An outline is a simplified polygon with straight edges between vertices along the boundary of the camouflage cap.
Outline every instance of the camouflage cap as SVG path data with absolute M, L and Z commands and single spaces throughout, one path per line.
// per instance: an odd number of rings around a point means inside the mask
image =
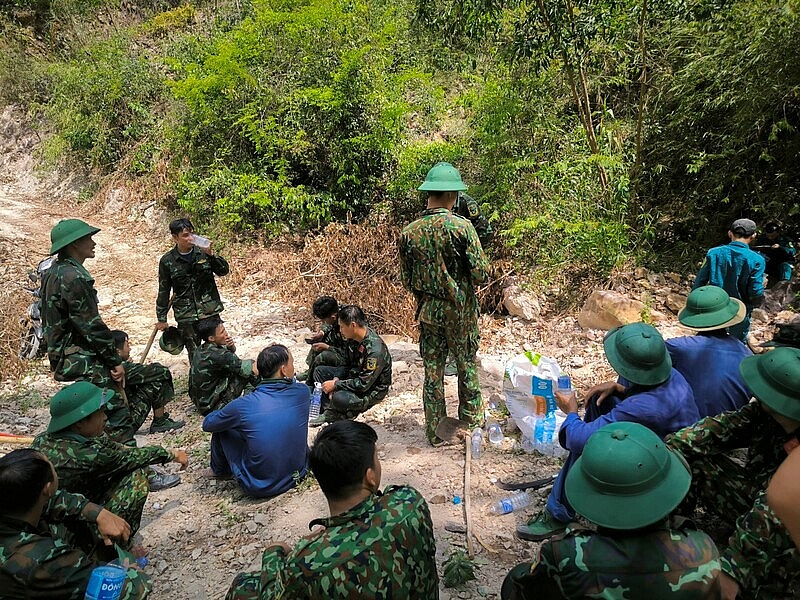
M 169 326 L 162 334 L 159 340 L 159 347 L 164 351 L 174 355 L 180 354 L 184 348 L 184 341 L 180 331 L 175 326 Z
M 745 317 L 746 308 L 743 302 L 735 298 L 731 298 L 725 290 L 717 286 L 709 285 L 696 288 L 689 294 L 685 307 L 679 312 L 678 317 L 681 324 L 695 331 L 708 331 L 726 328 L 737 324 L 743 321 Z
M 466 191 L 467 187 L 463 182 L 460 173 L 452 164 L 445 162 L 439 162 L 430 169 L 423 184 L 417 189 L 421 191 Z
M 612 330 L 607 333 L 604 340 L 604 348 L 607 360 L 619 375 L 636 384 L 643 385 L 656 385 L 664 382 L 670 377 L 672 364 L 662 337 L 658 331 L 650 325 L 640 322 L 622 326 Z
M 800 421 L 800 349 L 787 347 L 781 347 L 763 354 L 746 357 L 740 364 L 739 369 L 746 386 L 756 398 L 773 411 L 793 420 Z
M 653 432 L 641 424 L 630 422 L 610 423 L 597 431 L 588 439 L 582 454 L 566 475 L 565 492 L 570 503 L 578 513 L 599 526 L 622 530 L 637 529 L 654 523 L 664 518 L 679 505 L 689 490 L 692 477 L 688 466 L 680 454 L 667 448 L 663 441 Z
M 93 235 L 100 231 L 100 229 L 89 225 L 80 219 L 66 219 L 60 221 L 53 227 L 50 234 L 51 246 L 49 254 L 55 254 L 68 245 L 88 235 Z
M 87 381 L 78 381 L 58 391 L 50 400 L 50 409 L 51 419 L 47 429 L 48 433 L 60 431 L 70 426 L 104 407 L 114 395 L 114 391 L 106 388 L 101 388 Z

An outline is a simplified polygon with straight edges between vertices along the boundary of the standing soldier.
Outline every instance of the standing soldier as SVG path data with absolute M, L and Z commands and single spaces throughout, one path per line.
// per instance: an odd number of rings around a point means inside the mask
M 67 219 L 59 222 L 51 231 L 51 255 L 57 253 L 57 260 L 43 277 L 41 287 L 43 334 L 46 341 L 50 367 L 56 381 L 88 380 L 101 387 L 112 387 L 114 382 L 124 386 L 125 371 L 117 351 L 111 332 L 99 315 L 97 295 L 92 277 L 83 265 L 86 259 L 94 258 L 96 242 L 92 238 L 100 229 L 91 226 L 79 219 Z
M 448 349 L 455 358 L 458 371 L 459 418 L 473 427 L 482 424 L 482 403 L 475 359 L 479 343 L 478 308 L 475 286 L 487 278 L 488 262 L 473 225 L 467 220 L 455 215 L 451 211 L 459 191 L 467 190 L 459 173 L 451 164 L 440 162 L 431 169 L 419 190 L 428 192 L 427 208 L 418 219 L 404 228 L 399 243 L 402 283 L 416 296 L 420 335 L 420 353 L 424 361 L 425 377 L 423 392 L 427 438 L 433 446 L 443 442 L 434 434 L 438 423 L 446 414 L 443 376 Z
M 199 247 L 195 242 L 194 227 L 189 219 L 181 218 L 170 222 L 169 229 L 175 243 L 174 248 L 162 256 L 159 263 L 159 288 L 156 304 L 157 321 L 156 326 L 161 332 L 168 328 L 167 319 L 170 303 L 170 291 L 173 291 L 172 311 L 191 361 L 196 347 L 201 343 L 197 329 L 197 324 L 202 318 L 219 314 L 224 308 L 214 279 L 215 275 L 222 276 L 229 274 L 229 266 L 226 260 L 214 254 L 211 242 L 207 247 Z

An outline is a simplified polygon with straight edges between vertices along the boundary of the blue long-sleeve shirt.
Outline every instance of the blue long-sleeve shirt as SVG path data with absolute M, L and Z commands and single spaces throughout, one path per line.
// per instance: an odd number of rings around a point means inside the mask
M 739 371 L 740 362 L 752 353 L 746 344 L 724 332 L 701 333 L 696 335 L 671 339 L 665 342 L 672 361 L 673 368 L 679 371 L 687 381 L 692 389 L 700 418 L 716 415 L 726 411 L 737 410 L 749 401 L 750 395 L 745 386 Z
M 272 379 L 264 381 L 251 393 L 234 400 L 221 409 L 209 413 L 203 421 L 202 430 L 214 433 L 212 439 L 217 436 L 233 476 L 248 495 L 259 497 L 275 496 L 291 488 L 307 471 L 307 444 L 310 392 L 307 385 L 284 379 Z
M 765 257 L 750 249 L 747 244 L 737 241 L 732 241 L 726 245 L 710 248 L 693 284 L 693 289 L 706 285 L 715 285 L 722 288 L 732 297 L 740 299 L 746 306 L 749 314 L 753 307 L 759 303 L 764 294 Z

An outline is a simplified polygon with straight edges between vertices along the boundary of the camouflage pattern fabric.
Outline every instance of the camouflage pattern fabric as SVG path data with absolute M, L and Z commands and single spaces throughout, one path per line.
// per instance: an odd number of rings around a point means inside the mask
M 253 373 L 253 360 L 248 359 L 242 360 L 229 348 L 206 341 L 195 353 L 191 362 L 189 374 L 189 396 L 202 416 L 222 407 L 245 392 L 249 393 L 258 385 L 258 379 Z
M 225 259 L 215 255 L 207 255 L 197 247 L 193 247 L 192 252 L 185 256 L 178 253 L 177 246 L 162 256 L 159 262 L 158 279 L 159 285 L 156 303 L 156 313 L 158 322 L 166 322 L 170 296 L 170 292 L 175 293 L 172 308 L 176 323 L 196 322 L 205 317 L 218 314 L 224 310 L 215 281 L 215 276 L 223 276 L 229 274 L 229 266 Z
M 0 516 L 0 587 L 3 599 L 14 600 L 30 599 L 65 600 L 79 600 L 83 598 L 92 570 L 99 564 L 88 557 L 85 551 L 74 546 L 69 539 L 69 524 L 81 521 L 95 521 L 100 510 L 99 506 L 89 503 L 85 497 L 58 490 L 45 507 L 38 526 L 34 527 L 27 522 L 5 516 Z M 151 588 L 150 577 L 131 568 L 123 588 L 121 600 L 134 600 L 146 598 Z
M 310 527 L 319 524 L 325 527 L 300 540 L 288 555 L 279 547 L 267 548 L 263 554 L 261 573 L 238 575 L 225 598 L 231 600 L 305 598 L 315 600 L 342 599 L 383 599 L 434 600 L 438 598 L 438 577 L 435 558 L 436 547 L 429 510 L 425 501 L 417 491 L 407 486 L 388 486 L 383 494 L 378 493 L 341 515 L 312 521 Z
M 172 375 L 168 368 L 158 363 L 153 363 L 146 365 L 127 361 L 123 363 L 126 375 L 125 393 L 127 398 L 127 405 L 119 392 L 106 405 L 107 422 L 105 431 L 114 440 L 124 444 L 130 442 L 146 420 L 151 410 L 161 408 L 174 398 L 174 389 Z
M 199 321 L 189 321 L 191 322 L 178 323 L 176 327 L 179 331 L 183 340 L 185 348 L 189 357 L 189 361 L 191 364 L 195 352 L 202 342 L 197 328 Z
M 105 437 L 88 438 L 66 430 L 50 434 L 41 434 L 35 438 L 32 446 L 42 452 L 53 464 L 58 475 L 60 487 L 66 491 L 83 495 L 126 520 L 134 533 L 138 529 L 142 512 L 148 493 L 148 482 L 145 467 L 154 464 L 162 464 L 172 461 L 172 453 L 158 445 L 134 448 L 117 443 Z
M 425 384 L 423 390 L 423 401 L 426 417 L 426 435 L 431 442 L 435 441 L 435 430 L 440 418 L 445 417 L 443 371 L 449 349 L 458 367 L 459 393 L 459 414 L 467 418 L 471 426 L 480 425 L 481 399 L 475 364 L 475 354 L 479 344 L 477 299 L 474 287 L 487 278 L 489 264 L 473 226 L 469 222 L 445 209 L 430 209 L 423 212 L 421 217 L 404 228 L 399 243 L 402 279 L 405 287 L 415 295 L 417 302 L 417 315 L 420 322 L 420 353 L 423 359 L 425 371 Z
M 538 580 L 543 577 L 556 583 L 561 594 L 554 596 L 571 599 L 595 598 L 669 600 L 676 597 L 685 600 L 717 599 L 720 595 L 720 559 L 716 546 L 707 534 L 688 528 L 669 528 L 666 522 L 656 526 L 635 532 L 613 532 L 605 529 L 597 533 L 584 530 L 572 530 L 543 544 L 540 549 L 538 564 L 533 566 L 530 575 L 518 578 L 516 586 L 521 589 L 516 598 L 543 598 Z
M 321 352 L 310 349 L 306 358 L 306 363 L 309 368 L 306 380 L 309 386 L 313 386 L 314 378 L 314 370 L 319 366 L 327 366 L 340 367 L 346 365 L 349 342 L 342 335 L 337 322 L 331 325 L 323 324 L 321 328 L 323 335 L 321 342 L 329 345 L 329 349 Z
M 762 409 L 759 402 L 754 401 L 738 410 L 703 419 L 693 426 L 680 430 L 666 440 L 667 445 L 683 454 L 692 469 L 693 479 L 689 495 L 677 512 L 688 514 L 699 503 L 734 529 L 721 558 L 722 570 L 738 581 L 743 591 L 743 597 L 778 597 L 768 591 L 774 588 L 786 590 L 789 582 L 798 572 L 797 554 L 785 528 L 764 502 L 764 491 L 771 477 L 786 456 L 784 444 L 789 437 L 771 416 Z M 724 454 L 742 446 L 749 449 L 744 468 Z
M 472 223 L 483 248 L 485 249 L 492 239 L 493 233 L 493 229 L 488 219 L 483 215 L 477 202 L 470 196 L 464 192 L 459 192 L 455 203 L 452 212 L 457 215 L 467 219 Z
M 392 382 L 392 358 L 384 341 L 371 327 L 367 326 L 365 338 L 359 343 L 353 343 L 348 346 L 346 354 L 346 364 L 347 372 L 335 385 L 335 390 L 349 392 L 362 398 L 371 397 L 373 404 L 384 398 Z
M 50 367 L 56 381 L 88 380 L 102 387 L 110 387 L 111 380 L 109 370 L 122 362 L 117 353 L 115 343 L 108 328 L 99 315 L 97 295 L 93 280 L 87 270 L 72 258 L 58 259 L 43 277 L 40 292 L 42 311 L 43 335 L 46 342 Z

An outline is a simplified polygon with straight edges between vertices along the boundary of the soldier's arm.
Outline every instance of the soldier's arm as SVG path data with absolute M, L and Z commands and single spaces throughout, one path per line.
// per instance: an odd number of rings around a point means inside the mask
M 17 555 L 12 556 L 6 567 L 13 567 L 13 562 L 22 558 L 36 565 L 27 573 L 26 588 L 26 598 L 37 599 L 69 599 L 83 597 L 93 569 L 98 565 L 82 551 L 74 548 L 60 540 L 57 544 L 51 538 L 34 546 L 32 544 L 28 554 L 23 546 Z
M 112 478 L 124 475 L 141 468 L 154 464 L 163 464 L 173 461 L 174 457 L 173 452 L 160 446 L 147 446 L 139 448 L 132 448 L 104 438 L 96 438 L 94 442 L 96 457 L 92 465 L 100 477 Z
M 226 374 L 249 377 L 253 374 L 253 360 L 249 359 L 241 359 L 232 351 L 226 348 L 216 349 L 210 356 L 209 361 L 213 372 L 221 374 Z
M 755 306 L 759 306 L 762 302 L 764 297 L 764 285 L 765 267 L 766 263 L 764 258 L 758 255 L 758 261 L 757 265 L 750 275 L 748 282 L 748 290 L 749 302 Z
M 48 521 L 57 522 L 73 519 L 78 519 L 90 522 L 96 522 L 97 518 L 103 507 L 91 502 L 85 497 L 79 494 L 70 493 L 63 490 L 57 490 L 54 496 L 48 501 L 43 511 L 43 518 Z
M 679 451 L 690 463 L 694 456 L 699 456 L 723 453 L 733 449 L 748 446 L 751 433 L 754 423 L 761 418 L 760 403 L 752 402 L 736 411 L 725 412 L 719 415 L 704 418 L 694 425 L 680 430 L 666 438 L 665 442 L 670 447 Z
M 122 361 L 119 356 L 110 330 L 100 317 L 94 291 L 87 281 L 80 277 L 75 277 L 64 281 L 61 288 L 62 301 L 66 303 L 68 307 L 70 322 L 96 353 L 103 363 L 110 368 L 120 365 Z
M 172 288 L 171 277 L 171 273 L 169 267 L 163 257 L 159 262 L 158 277 L 158 293 L 156 301 L 157 322 L 166 322 L 169 305 L 170 292 Z
M 286 589 L 284 578 L 286 571 L 286 561 L 287 553 L 283 544 L 275 544 L 265 549 L 262 555 L 261 584 L 261 593 L 260 597 L 266 599 L 285 597 L 284 593 Z
M 229 265 L 227 261 L 223 258 L 217 255 L 207 255 L 208 260 L 214 274 L 218 276 L 226 276 L 229 272 Z
M 475 284 L 481 283 L 487 280 L 489 275 L 489 260 L 482 247 L 474 227 L 470 224 L 467 230 L 467 237 L 466 254 L 469 265 L 472 282 Z
M 365 395 L 375 385 L 384 369 L 391 368 L 381 348 L 373 348 L 366 356 L 362 367 L 355 371 L 353 376 L 347 379 L 337 381 L 334 388 L 336 390 L 350 391 L 358 395 Z

